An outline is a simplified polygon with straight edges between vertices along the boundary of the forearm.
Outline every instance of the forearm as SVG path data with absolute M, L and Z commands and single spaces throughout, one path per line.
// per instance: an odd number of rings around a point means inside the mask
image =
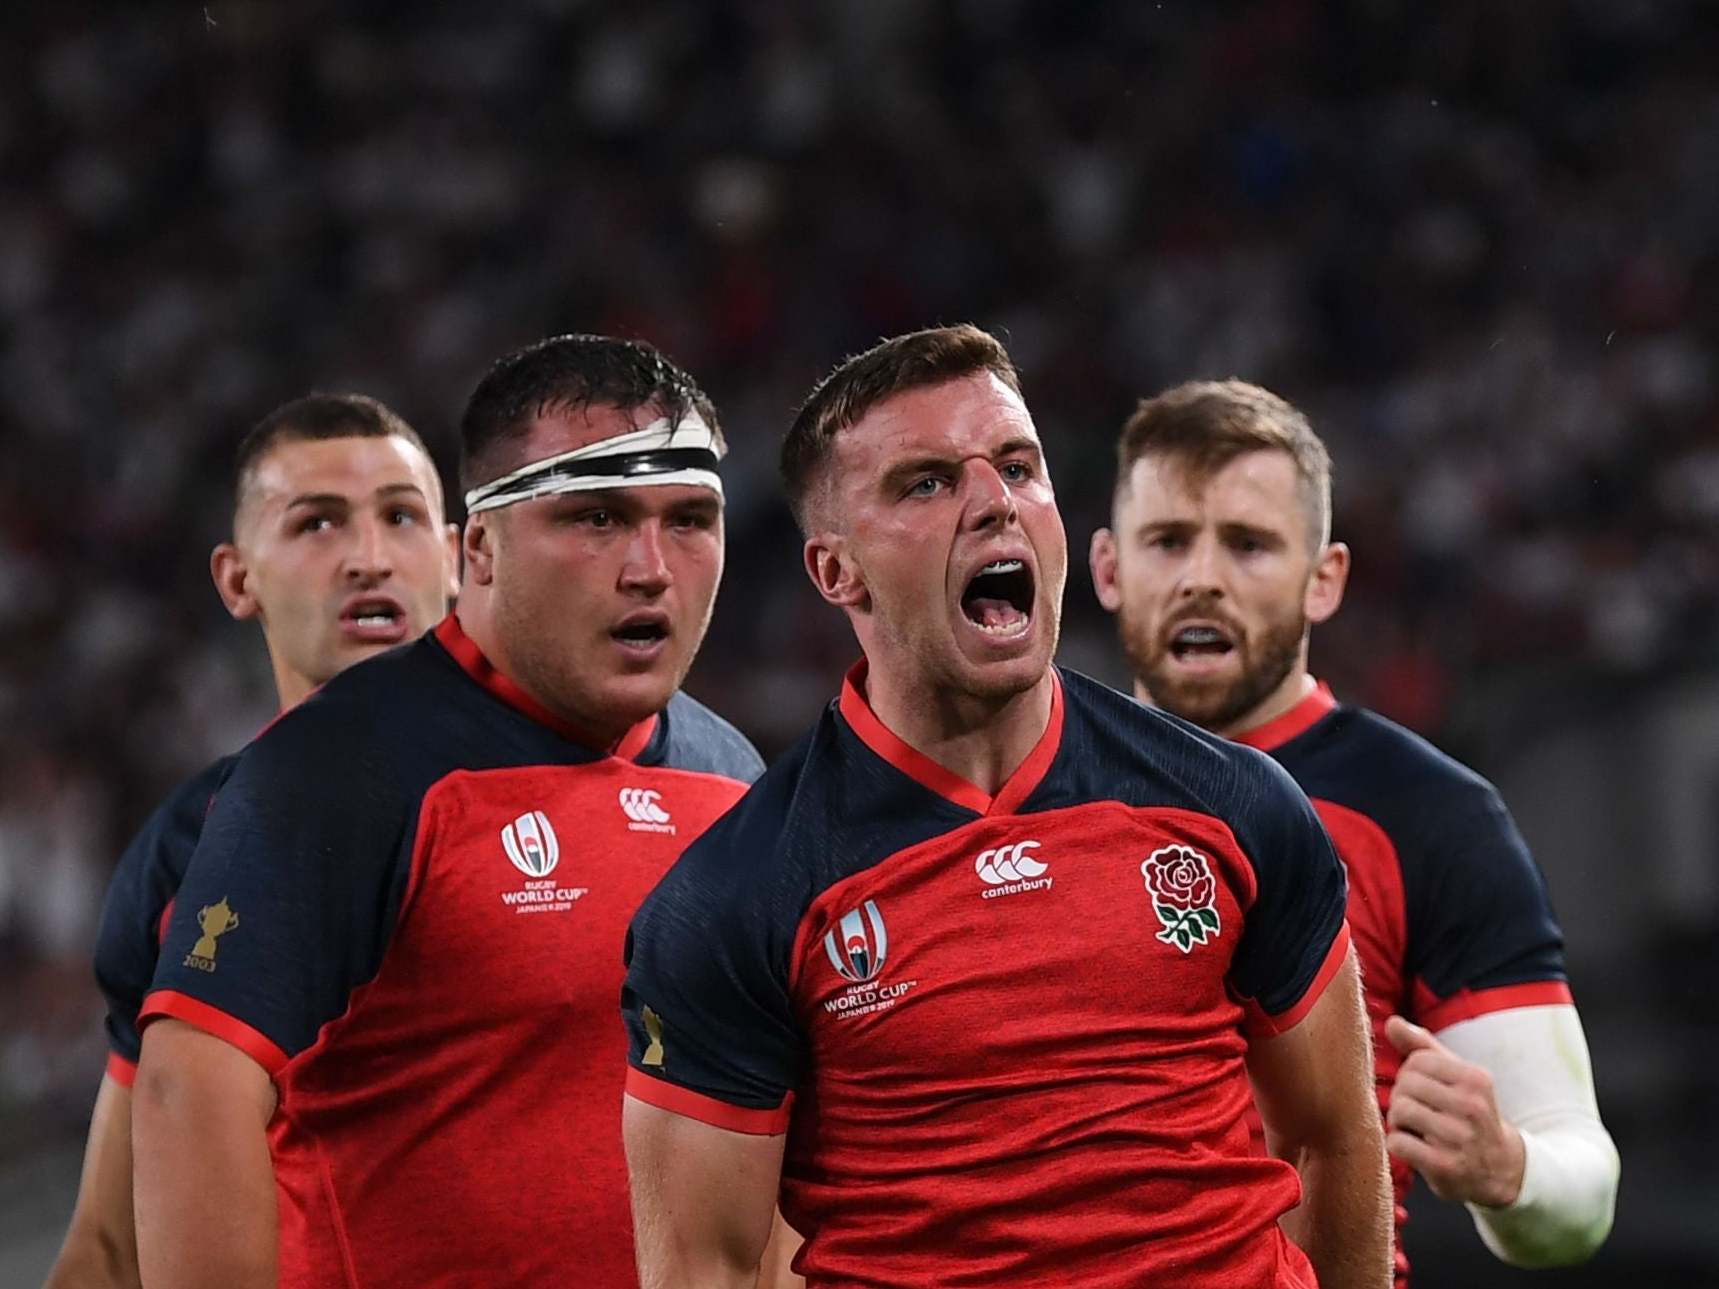
M 44 1289 L 141 1289 L 134 1232 L 111 1229 L 94 1221 L 74 1222 L 44 1285 Z
M 778 1211 L 774 1219 L 770 1240 L 760 1263 L 759 1289 L 804 1289 L 804 1280 L 792 1270 L 792 1260 L 803 1242 L 800 1236 L 786 1222 Z
M 1449 1027 L 1438 1036 L 1454 1054 L 1487 1070 L 1495 1085 L 1498 1113 L 1521 1137 L 1525 1153 L 1520 1184 L 1511 1203 L 1496 1207 L 1469 1205 L 1484 1243 L 1504 1262 L 1525 1267 L 1550 1267 L 1578 1263 L 1592 1256 L 1610 1232 L 1620 1170 L 1619 1155 L 1599 1116 L 1585 1035 L 1572 1005 L 1520 1008 L 1491 1014 Z
M 1611 1230 L 1620 1168 L 1618 1151 L 1599 1119 L 1572 1113 L 1533 1125 L 1518 1124 L 1527 1156 L 1519 1196 L 1510 1206 L 1495 1208 L 1468 1205 L 1484 1243 L 1501 1261 L 1527 1269 L 1572 1265 L 1592 1257 Z
M 134 1088 L 135 1187 L 139 1262 L 145 1289 L 275 1289 L 277 1226 L 275 1188 L 265 1123 L 256 1106 L 198 1083 L 196 1069 L 151 1067 L 146 1055 Z
M 130 1089 L 109 1075 L 102 1079 L 92 1111 L 76 1205 L 64 1245 L 48 1277 L 45 1289 L 136 1289 L 140 1283 L 132 1202 L 131 1101 Z
M 1303 1203 L 1284 1218 L 1284 1231 L 1302 1248 L 1314 1266 L 1321 1289 L 1385 1289 L 1392 1280 L 1391 1247 L 1392 1220 L 1388 1171 L 1379 1133 L 1364 1130 L 1322 1147 L 1305 1147 L 1293 1155 L 1303 1186 Z

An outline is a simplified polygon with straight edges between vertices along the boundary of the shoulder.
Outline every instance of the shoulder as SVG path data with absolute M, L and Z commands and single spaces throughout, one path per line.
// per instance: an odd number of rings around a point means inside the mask
M 180 783 L 164 798 L 122 853 L 114 874 L 113 885 L 116 889 L 132 881 L 147 882 L 155 875 L 164 873 L 175 885 L 196 844 L 216 796 L 239 760 L 238 753 L 221 757 Z
M 107 942 L 116 928 L 145 924 L 152 934 L 154 922 L 182 880 L 216 795 L 239 759 L 235 753 L 216 760 L 175 787 L 161 803 L 123 851 L 109 883 L 102 920 L 101 942 Z
M 1317 726 L 1280 749 L 1282 760 L 1310 795 L 1349 808 L 1374 819 L 1401 844 L 1426 830 L 1441 831 L 1464 820 L 1477 824 L 1508 818 L 1500 794 L 1491 782 L 1421 736 L 1363 707 L 1341 706 Z
M 193 832 L 200 829 L 215 797 L 239 760 L 239 753 L 231 753 L 219 758 L 185 780 L 171 791 L 151 818 L 151 825 L 171 823 L 190 827 Z
M 763 760 L 748 739 L 729 722 L 689 695 L 676 691 L 662 714 L 667 726 L 663 763 L 669 767 L 722 776 L 749 785 L 764 772 Z
M 434 641 L 426 637 L 347 668 L 265 729 L 242 753 L 231 780 L 235 785 L 252 780 L 260 772 L 272 776 L 301 777 L 337 790 L 344 779 L 356 784 L 409 783 L 423 776 L 413 770 L 446 762 L 450 745 L 468 739 L 482 727 L 471 719 L 488 700 L 460 681 L 458 670 Z
M 1129 800 L 1145 791 L 1160 799 L 1152 804 L 1181 804 L 1228 820 L 1283 801 L 1299 802 L 1303 794 L 1285 770 L 1266 754 L 1209 732 L 1163 710 L 1147 706 L 1087 676 L 1061 669 L 1065 699 L 1064 744 L 1070 754 L 1067 758 L 1091 784 L 1092 795 Z
M 715 863 L 729 869 L 739 857 L 748 857 L 748 867 L 771 862 L 789 845 L 798 823 L 806 815 L 805 785 L 818 781 L 818 766 L 828 758 L 833 740 L 832 719 L 827 713 L 820 722 L 768 768 L 753 776 L 750 787 L 737 803 L 687 849 L 681 865 L 692 867 Z

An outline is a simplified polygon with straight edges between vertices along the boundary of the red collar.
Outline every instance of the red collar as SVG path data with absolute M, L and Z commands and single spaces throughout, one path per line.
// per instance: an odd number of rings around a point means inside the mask
M 888 729 L 871 709 L 863 691 L 868 665 L 863 657 L 846 675 L 839 700 L 840 713 L 859 738 L 875 754 L 928 789 L 980 815 L 1006 815 L 1014 812 L 1043 780 L 1059 748 L 1063 724 L 1063 697 L 1060 677 L 1053 666 L 1052 710 L 1045 731 L 1021 765 L 1015 769 L 995 797 L 921 753 Z
M 1230 736 L 1233 741 L 1269 752 L 1305 732 L 1331 712 L 1338 704 L 1329 686 L 1319 681 L 1313 690 L 1285 713 L 1255 728 Z
M 502 702 L 573 742 L 627 760 L 632 760 L 645 748 L 655 730 L 658 717 L 653 715 L 635 725 L 612 747 L 603 747 L 584 731 L 550 711 L 494 666 L 464 631 L 455 614 L 450 612 L 433 631 L 436 639 L 472 679 Z

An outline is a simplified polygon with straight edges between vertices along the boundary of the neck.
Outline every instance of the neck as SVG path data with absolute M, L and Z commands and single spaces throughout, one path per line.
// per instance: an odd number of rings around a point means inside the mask
M 982 697 L 890 675 L 885 670 L 867 669 L 867 702 L 880 722 L 910 747 L 993 797 L 1036 746 L 1049 724 L 1055 683 L 1049 668 L 1031 688 L 1000 699 Z
M 275 684 L 280 712 L 288 711 L 306 699 L 319 686 L 308 678 L 296 673 L 277 660 L 273 666 Z

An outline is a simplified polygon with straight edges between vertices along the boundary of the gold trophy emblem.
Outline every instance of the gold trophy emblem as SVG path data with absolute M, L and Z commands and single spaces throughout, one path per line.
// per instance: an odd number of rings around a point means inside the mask
M 643 1022 L 649 1042 L 640 1062 L 645 1066 L 660 1067 L 664 1064 L 664 1054 L 662 1028 L 660 1017 L 647 1005 L 643 1010 Z
M 217 904 L 200 908 L 197 921 L 203 933 L 196 941 L 192 951 L 186 960 L 186 965 L 207 971 L 213 971 L 215 966 L 214 960 L 217 952 L 217 938 L 235 929 L 239 924 L 240 918 L 229 906 L 225 896 Z

